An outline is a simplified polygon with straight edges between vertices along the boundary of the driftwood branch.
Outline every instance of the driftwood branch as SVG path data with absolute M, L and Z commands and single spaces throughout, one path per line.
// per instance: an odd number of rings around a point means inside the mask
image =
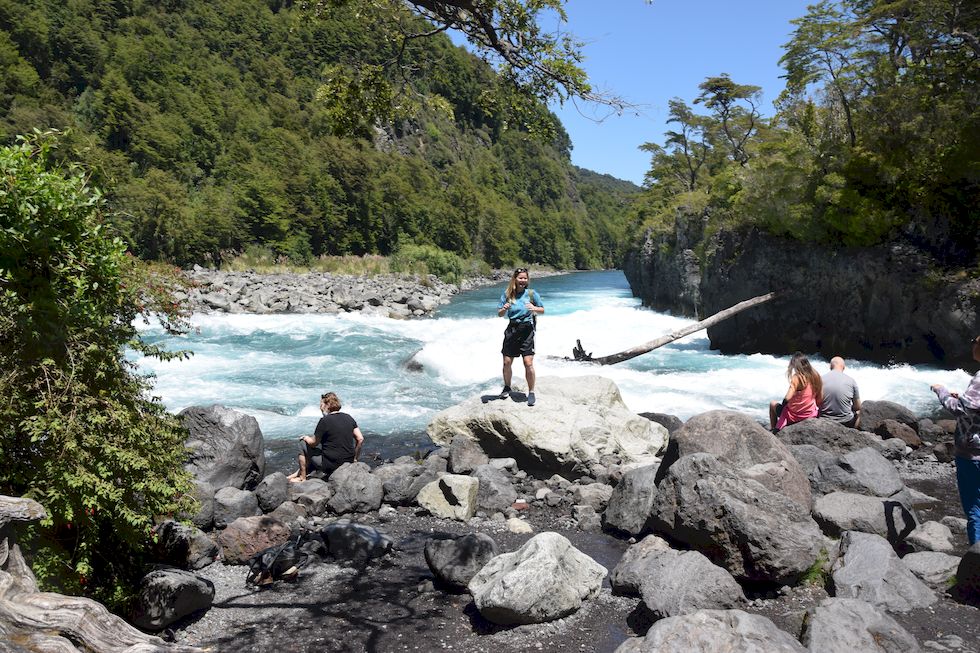
M 593 357 L 590 353 L 586 353 L 580 341 L 576 340 L 576 345 L 573 349 L 573 358 L 577 361 L 598 363 L 604 365 L 610 365 L 634 358 L 688 335 L 707 328 L 751 307 L 767 302 L 776 296 L 776 292 L 771 292 L 764 295 L 749 299 L 723 310 L 703 320 L 691 324 L 653 340 L 621 352 L 601 357 Z
M 16 542 L 11 522 L 25 522 L 43 518 L 44 511 L 40 504 L 28 499 L 0 496 L 0 532 L 5 558 L 0 565 L 0 636 L 16 642 L 22 650 L 44 653 L 75 653 L 80 650 L 97 653 L 179 653 L 201 652 L 196 648 L 170 644 L 159 638 L 143 633 L 106 609 L 102 604 L 90 599 L 38 591 L 35 579 Z

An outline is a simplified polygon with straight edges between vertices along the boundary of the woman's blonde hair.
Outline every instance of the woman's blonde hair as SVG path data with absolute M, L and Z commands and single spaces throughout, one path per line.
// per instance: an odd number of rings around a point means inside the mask
M 517 276 L 521 273 L 528 274 L 528 288 L 530 288 L 530 276 L 527 268 L 520 267 L 515 269 L 512 275 L 506 291 L 506 296 L 509 301 L 513 301 L 515 298 Z
M 794 375 L 798 375 L 802 382 L 801 390 L 808 385 L 812 387 L 814 398 L 818 404 L 822 402 L 822 377 L 815 371 L 805 355 L 800 352 L 795 352 L 790 361 L 787 370 L 787 378 L 791 381 Z
M 321 395 L 321 404 L 324 404 L 327 409 L 327 412 L 335 412 L 340 410 L 342 406 L 339 398 L 334 392 L 328 392 Z

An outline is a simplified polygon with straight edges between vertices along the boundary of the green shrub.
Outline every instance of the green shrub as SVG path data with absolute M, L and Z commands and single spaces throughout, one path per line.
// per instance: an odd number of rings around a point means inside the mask
M 401 246 L 391 258 L 392 271 L 403 272 L 425 275 L 432 274 L 447 282 L 456 283 L 462 278 L 464 266 L 462 259 L 454 253 L 443 250 L 433 245 L 421 245 L 411 243 Z
M 167 328 L 175 332 L 184 324 L 170 293 L 174 275 L 150 269 L 126 253 L 122 242 L 106 231 L 101 193 L 87 184 L 88 173 L 76 167 L 56 168 L 50 155 L 58 141 L 48 135 L 37 134 L 0 150 L 0 382 L 0 494 L 31 497 L 43 505 L 48 516 L 32 530 L 28 544 L 35 573 L 43 586 L 73 594 L 84 591 L 117 606 L 142 571 L 141 564 L 155 515 L 172 515 L 192 508 L 189 475 L 183 471 L 185 431 L 150 393 L 151 385 L 124 356 L 124 347 L 155 358 L 176 357 L 143 342 L 133 321 L 155 312 Z

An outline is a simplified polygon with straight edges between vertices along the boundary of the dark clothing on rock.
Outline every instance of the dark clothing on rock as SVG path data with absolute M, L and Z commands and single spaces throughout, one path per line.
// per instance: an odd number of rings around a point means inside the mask
M 334 412 L 323 416 L 319 421 L 314 431 L 314 435 L 325 459 L 335 463 L 354 462 L 355 442 L 354 430 L 358 426 L 355 420 L 348 414 L 341 412 Z
M 510 321 L 506 328 L 501 353 L 505 356 L 514 358 L 525 356 L 534 355 L 534 345 L 535 327 L 533 322 Z

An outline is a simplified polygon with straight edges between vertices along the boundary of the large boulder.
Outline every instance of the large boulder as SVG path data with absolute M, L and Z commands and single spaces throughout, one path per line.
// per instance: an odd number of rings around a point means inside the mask
M 257 553 L 272 546 L 277 546 L 286 542 L 290 536 L 290 529 L 283 523 L 269 515 L 238 518 L 219 534 L 218 543 L 221 548 L 223 560 L 227 564 L 244 564 Z
M 537 380 L 536 393 L 542 400 L 530 411 L 525 404 L 507 400 L 485 400 L 478 396 L 436 414 L 426 430 L 435 444 L 448 445 L 459 435 L 473 440 L 491 457 L 514 457 L 521 469 L 543 477 L 558 473 L 572 477 L 591 473 L 600 464 L 600 457 L 613 453 L 625 462 L 654 462 L 668 440 L 667 429 L 631 412 L 626 406 L 613 382 L 599 375 L 569 378 L 542 377 Z
M 789 450 L 800 463 L 809 478 L 812 491 L 817 497 L 837 491 L 843 491 L 874 496 L 890 496 L 902 491 L 905 487 L 896 470 L 894 465 L 881 455 L 875 448 L 867 447 L 838 455 L 830 453 L 813 445 L 790 445 Z
M 886 420 L 893 420 L 909 427 L 917 433 L 919 425 L 917 417 L 907 408 L 894 402 L 886 401 L 876 401 L 868 400 L 862 402 L 860 427 L 862 431 L 876 432 Z
M 656 480 L 659 470 L 659 465 L 647 465 L 627 470 L 619 483 L 615 486 L 603 516 L 604 526 L 631 534 L 637 535 L 652 529 L 651 512 L 657 492 Z
M 474 516 L 476 511 L 479 486 L 479 480 L 469 476 L 447 474 L 439 479 L 428 484 L 417 495 L 417 503 L 435 516 L 441 518 L 465 521 Z
M 772 434 L 747 415 L 731 410 L 714 410 L 691 417 L 674 435 L 669 450 L 660 468 L 660 477 L 664 476 L 672 463 L 680 457 L 695 453 L 708 453 L 770 489 L 791 498 L 805 508 L 809 508 L 811 501 L 810 485 L 806 473 L 784 444 Z
M 835 596 L 843 598 L 854 598 L 861 599 L 890 612 L 907 612 L 914 609 L 927 607 L 939 600 L 934 592 L 917 578 L 898 557 L 887 540 L 877 535 L 850 531 L 841 536 L 840 553 L 832 568 L 832 582 Z
M 174 622 L 192 613 L 210 608 L 215 594 L 215 587 L 211 581 L 184 570 L 174 569 L 157 569 L 144 576 L 138 589 L 132 622 L 136 626 L 145 630 L 155 631 L 162 630 Z
M 846 531 L 857 531 L 876 534 L 886 538 L 892 542 L 899 542 L 906 538 L 919 524 L 906 494 L 900 493 L 892 497 L 876 497 L 845 492 L 833 492 L 816 500 L 812 512 L 814 518 L 828 535 L 835 537 Z
M 779 629 L 772 621 L 763 616 L 751 614 L 738 610 L 710 610 L 706 609 L 685 615 L 666 618 L 656 622 L 643 638 L 634 638 L 626 641 L 616 649 L 615 653 L 732 653 L 805 653 L 806 649 L 788 633 Z
M 265 475 L 264 440 L 256 418 L 220 405 L 206 407 L 195 406 L 184 409 L 178 416 L 189 434 L 186 445 L 190 453 L 188 462 L 185 467 L 197 478 L 208 482 L 217 490 L 226 487 L 242 489 L 254 489 Z
M 657 542 L 658 538 L 651 536 L 631 548 L 612 572 L 611 583 L 613 590 L 624 594 L 638 592 L 643 599 L 644 603 L 656 618 L 667 617 L 691 613 L 701 609 L 727 609 L 743 606 L 746 600 L 741 587 L 726 570 L 713 564 L 703 555 L 696 551 L 676 551 Z M 642 551 L 632 556 L 630 551 L 638 546 Z M 652 537 L 655 542 L 647 543 Z
M 472 579 L 490 559 L 496 556 L 498 552 L 497 545 L 491 537 L 482 533 L 471 533 L 456 538 L 438 539 L 433 538 L 427 541 L 424 548 L 424 557 L 429 568 L 438 580 L 454 589 L 465 590 Z
M 328 502 L 331 509 L 338 514 L 358 512 L 369 512 L 380 508 L 383 497 L 383 483 L 381 479 L 373 475 L 369 466 L 364 463 L 346 463 L 332 473 L 328 482 L 332 495 Z
M 575 549 L 565 537 L 553 532 L 545 532 L 532 538 L 516 551 L 499 555 L 491 559 L 470 581 L 468 588 L 481 615 L 491 622 L 504 625 L 540 623 L 562 618 L 578 610 L 584 602 L 598 594 L 607 570 L 588 556 Z
M 848 598 L 829 598 L 808 610 L 804 618 L 801 636 L 802 643 L 813 653 L 916 653 L 921 650 L 916 639 L 889 615 L 866 601 Z
M 780 430 L 776 436 L 786 445 L 812 445 L 833 454 L 839 455 L 867 447 L 871 447 L 880 450 L 884 448 L 881 438 L 867 432 L 849 428 L 833 420 L 820 418 L 804 420 L 787 426 Z
M 785 583 L 793 583 L 815 563 L 824 537 L 806 509 L 795 501 L 745 477 L 710 454 L 700 453 L 682 457 L 673 465 L 659 486 L 652 510 L 655 529 L 701 552 L 713 562 L 723 567 L 739 580 Z

